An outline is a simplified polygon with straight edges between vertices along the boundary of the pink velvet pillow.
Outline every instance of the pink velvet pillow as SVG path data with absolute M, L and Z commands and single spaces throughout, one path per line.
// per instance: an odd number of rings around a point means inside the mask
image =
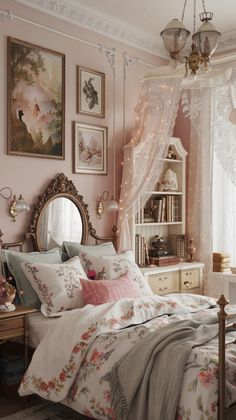
M 141 292 L 139 288 L 131 278 L 129 274 L 127 273 L 115 280 L 98 280 L 100 281 L 92 280 L 86 280 L 81 278 L 82 292 L 83 297 L 85 304 L 90 304 L 97 305 L 109 302 L 116 301 L 122 298 L 136 298 L 142 296 Z

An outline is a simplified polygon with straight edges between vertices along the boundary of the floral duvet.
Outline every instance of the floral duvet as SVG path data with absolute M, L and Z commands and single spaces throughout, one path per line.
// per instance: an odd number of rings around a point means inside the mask
M 36 393 L 44 398 L 57 402 L 61 402 L 70 406 L 79 412 L 96 419 L 108 419 L 115 420 L 116 416 L 111 404 L 111 394 L 109 383 L 105 378 L 106 374 L 121 357 L 148 334 L 174 321 L 188 318 L 200 321 L 209 315 L 218 311 L 214 299 L 202 296 L 186 294 L 176 294 L 163 296 L 147 296 L 135 299 L 122 299 L 114 303 L 109 303 L 97 306 L 88 305 L 81 309 L 77 309 L 64 314 L 48 332 L 35 351 L 33 358 L 20 386 L 19 393 L 23 396 Z M 193 419 L 217 420 L 218 381 L 217 377 L 218 349 L 218 339 L 216 338 L 204 345 L 193 349 L 186 364 L 177 415 L 178 420 Z M 232 343 L 235 338 L 232 332 L 227 339 L 229 343 L 227 347 L 227 396 L 229 405 L 236 401 L 236 347 Z M 236 307 L 232 310 L 236 312 Z

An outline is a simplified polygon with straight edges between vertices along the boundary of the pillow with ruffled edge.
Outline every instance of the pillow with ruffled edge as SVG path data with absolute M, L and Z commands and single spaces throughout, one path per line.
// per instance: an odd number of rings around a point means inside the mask
M 21 263 L 25 262 L 32 263 L 37 263 L 58 264 L 62 263 L 61 257 L 61 253 L 59 248 L 55 248 L 48 251 L 42 252 L 34 252 L 26 253 L 8 250 L 3 251 L 6 259 L 7 265 L 11 274 L 14 278 L 16 286 L 20 301 L 22 305 L 28 306 L 36 308 L 40 308 L 41 303 L 36 293 L 32 287 L 28 279 L 25 275 L 21 267 Z
M 37 294 L 42 303 L 41 307 L 41 311 L 46 317 L 66 310 L 78 308 L 85 306 L 82 294 L 82 288 L 80 280 L 80 276 L 86 278 L 86 274 L 83 268 L 79 257 L 75 257 L 61 264 L 24 263 L 20 264 L 24 273 Z
M 83 266 L 86 273 L 93 271 L 95 272 L 95 280 L 113 280 L 123 275 L 128 271 L 130 274 L 132 279 L 139 287 L 143 296 L 148 295 L 154 295 L 150 287 L 144 277 L 141 271 L 135 262 L 133 254 L 131 251 L 127 251 L 120 254 L 115 255 L 117 256 L 96 257 L 82 252 L 79 255 Z
M 64 241 L 62 245 L 62 249 L 65 250 L 69 258 L 73 258 L 75 256 L 79 256 L 80 251 L 81 252 L 85 252 L 91 255 L 98 256 L 96 257 L 103 256 L 112 256 L 117 254 L 113 244 L 112 242 L 106 242 L 96 245 L 85 245 L 78 243 L 74 242 Z
M 85 304 L 99 305 L 105 303 L 116 301 L 123 298 L 137 298 L 142 296 L 140 289 L 131 278 L 130 274 L 126 272 L 126 274 L 122 276 L 115 280 L 104 280 L 96 281 L 83 279 L 81 278 L 82 289 L 82 293 Z

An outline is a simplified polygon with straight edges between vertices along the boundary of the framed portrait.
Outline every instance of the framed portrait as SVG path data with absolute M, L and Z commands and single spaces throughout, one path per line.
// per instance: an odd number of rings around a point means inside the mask
M 7 50 L 8 62 L 8 154 L 61 159 L 65 159 L 65 55 L 33 44 L 9 37 Z
M 78 80 L 77 89 L 77 113 L 93 116 L 104 118 L 105 116 L 105 74 L 100 72 L 89 69 L 81 66 L 77 66 L 77 82 Z
M 92 125 L 83 124 L 76 122 L 74 124 L 74 173 L 78 173 L 97 174 L 103 175 L 107 174 L 107 127 L 96 126 Z

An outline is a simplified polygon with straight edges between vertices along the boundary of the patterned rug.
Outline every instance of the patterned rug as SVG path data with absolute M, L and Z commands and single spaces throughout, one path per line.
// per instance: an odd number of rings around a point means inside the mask
M 84 416 L 69 408 L 61 404 L 45 403 L 41 403 L 43 404 L 33 406 L 24 410 L 18 412 L 1 418 L 1 420 L 89 420 L 89 418 Z

